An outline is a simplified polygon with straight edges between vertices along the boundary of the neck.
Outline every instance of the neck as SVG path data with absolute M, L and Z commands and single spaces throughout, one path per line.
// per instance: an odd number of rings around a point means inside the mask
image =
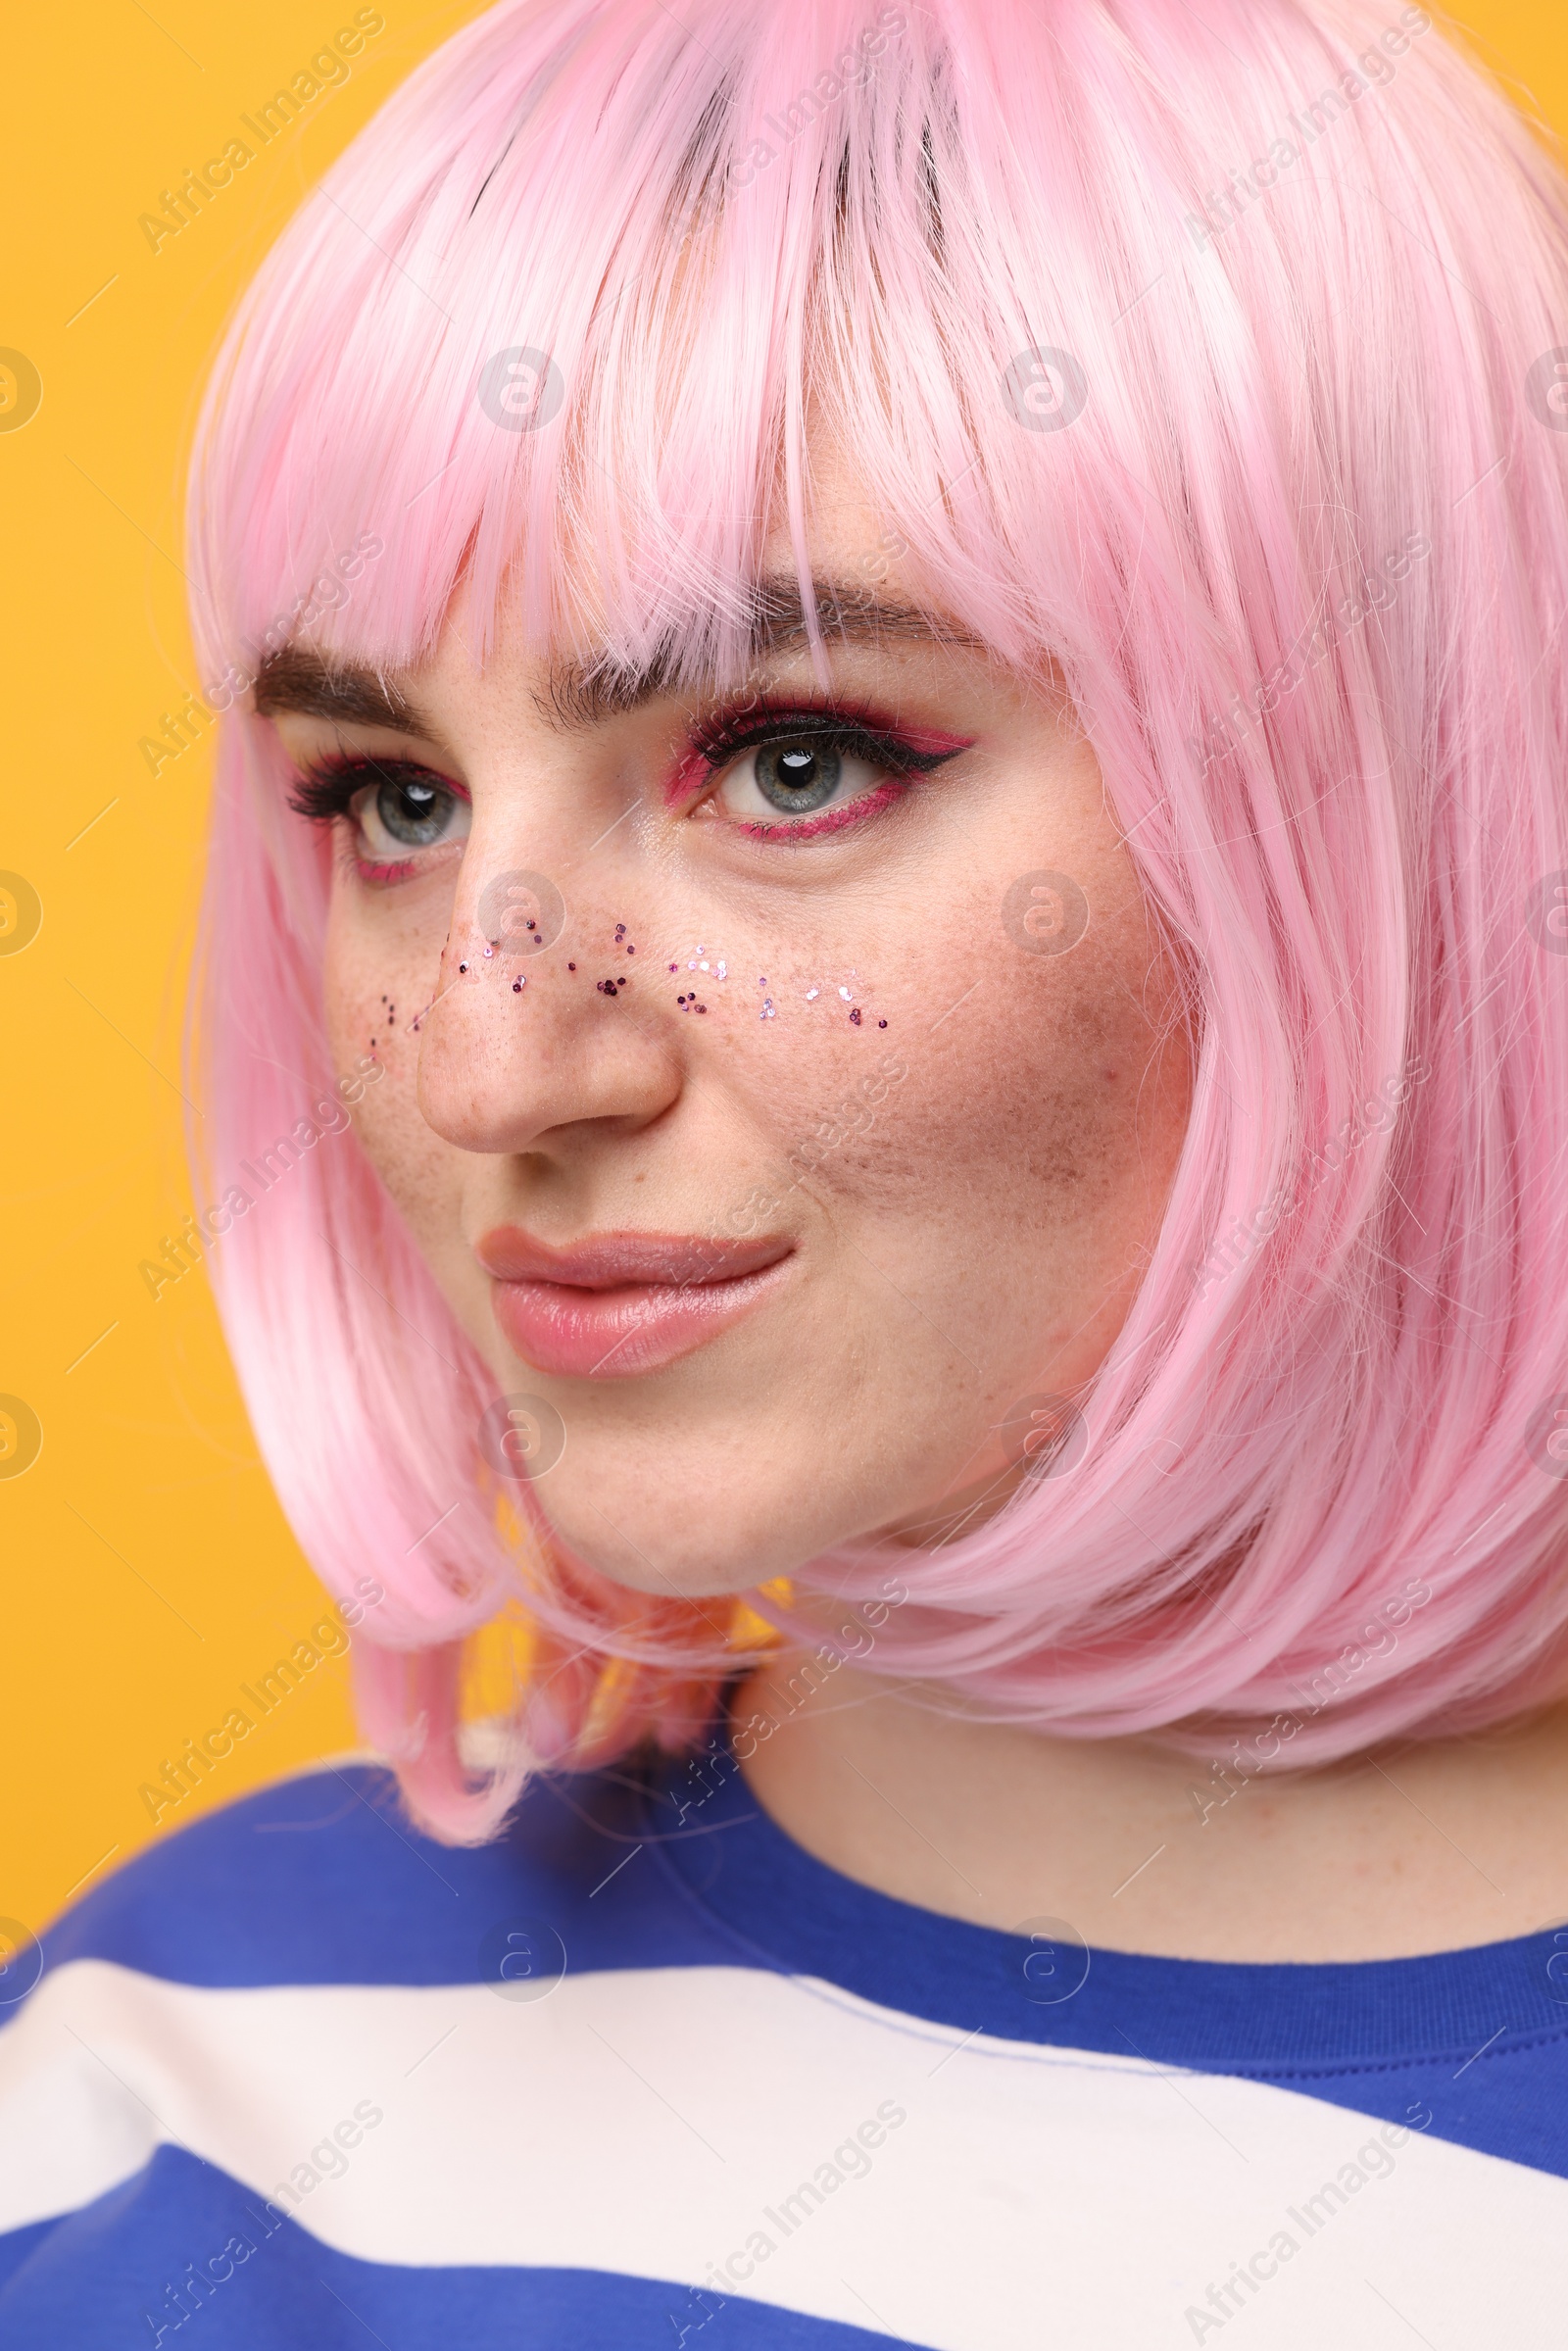
M 912 1904 L 1007 1932 L 1044 1918 L 1069 1922 L 1090 1945 L 1202 1960 L 1313 1962 L 1405 1956 L 1510 1938 L 1560 1923 L 1568 1910 L 1568 1705 L 1464 1739 L 1396 1743 L 1318 1771 L 1217 1776 L 1206 1766 L 1142 1739 L 1062 1739 L 957 1712 L 962 1700 L 934 1687 L 886 1683 L 847 1663 L 813 1687 L 798 1654 L 771 1658 L 743 1685 L 732 1711 L 737 1730 L 755 1714 L 775 1727 L 750 1746 L 744 1775 L 760 1804 L 798 1843 L 842 1874 Z

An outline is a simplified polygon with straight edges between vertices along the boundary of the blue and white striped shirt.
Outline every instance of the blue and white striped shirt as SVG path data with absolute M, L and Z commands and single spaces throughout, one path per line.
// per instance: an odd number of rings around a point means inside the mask
M 0 2046 L 0 2339 L 9 2351 L 846 2351 L 890 2341 L 941 2351 L 1140 2351 L 1225 2339 L 1227 2350 L 1559 2351 L 1568 2339 L 1568 1932 L 1429 1957 L 1341 1965 L 1228 1965 L 1088 1951 L 1049 1926 L 1012 1936 L 920 1910 L 849 1881 L 805 1853 L 760 1812 L 722 1741 L 716 1764 L 618 1770 L 536 1784 L 500 1842 L 453 1851 L 409 1829 L 386 1771 L 360 1763 L 312 1771 L 192 1824 L 107 1881 L 12 1964 Z

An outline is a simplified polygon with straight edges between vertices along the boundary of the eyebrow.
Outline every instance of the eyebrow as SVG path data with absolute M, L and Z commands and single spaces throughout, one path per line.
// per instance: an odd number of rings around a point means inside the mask
M 256 713 L 270 717 L 286 711 L 370 726 L 383 725 L 414 733 L 429 732 L 421 710 L 403 691 L 397 681 L 366 666 L 334 663 L 327 657 L 307 648 L 290 645 L 270 654 L 262 664 L 253 687 Z
M 357 664 L 339 664 L 306 647 L 287 646 L 267 657 L 255 684 L 255 709 L 263 716 L 287 711 L 426 735 L 435 730 L 398 679 Z M 676 644 L 668 639 L 644 662 L 632 665 L 600 657 L 592 661 L 562 659 L 552 662 L 537 700 L 542 713 L 563 732 L 584 729 L 637 710 L 675 691 L 691 691 L 691 679 L 682 679 Z M 862 585 L 823 578 L 810 583 L 816 624 L 828 644 L 931 643 L 987 651 L 985 643 L 950 614 L 934 608 L 877 596 Z M 748 659 L 754 664 L 809 642 L 806 603 L 792 574 L 760 581 L 753 594 Z

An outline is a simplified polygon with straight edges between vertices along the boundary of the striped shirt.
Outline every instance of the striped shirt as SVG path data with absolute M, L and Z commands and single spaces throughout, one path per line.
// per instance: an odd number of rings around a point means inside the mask
M 1568 1929 L 1436 1956 L 1337 1965 L 1222 1965 L 1088 1950 L 1061 1922 L 1027 1921 L 1011 1935 L 920 1910 L 845 1879 L 796 1846 L 758 1807 L 723 1738 L 704 1760 L 537 1782 L 499 1842 L 454 1851 L 411 1830 L 379 1766 L 325 1766 L 207 1816 L 144 1853 L 10 1960 L 0 1990 L 0 2341 L 11 2351 L 191 2345 L 202 2351 L 845 2351 L 889 2341 L 949 2351 L 1141 2351 L 1224 2340 L 1228 2351 L 1561 2349 L 1568 2340 Z

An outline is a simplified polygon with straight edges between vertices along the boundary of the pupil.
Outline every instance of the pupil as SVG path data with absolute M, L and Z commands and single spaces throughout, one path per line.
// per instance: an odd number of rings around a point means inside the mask
M 831 800 L 839 785 L 842 771 L 842 757 L 827 744 L 795 741 L 763 745 L 756 754 L 756 781 L 764 798 L 775 808 L 797 813 L 815 809 Z

